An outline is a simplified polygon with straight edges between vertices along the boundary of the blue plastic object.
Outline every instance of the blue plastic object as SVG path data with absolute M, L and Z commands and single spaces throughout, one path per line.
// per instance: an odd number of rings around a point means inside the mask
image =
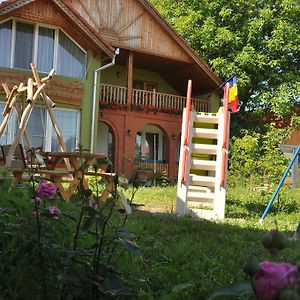
M 279 183 L 270 200 L 259 222 L 262 223 L 266 216 L 275 199 L 287 176 L 298 155 L 300 151 L 300 145 L 299 145 L 294 154 L 294 155 L 291 160 L 282 177 Z

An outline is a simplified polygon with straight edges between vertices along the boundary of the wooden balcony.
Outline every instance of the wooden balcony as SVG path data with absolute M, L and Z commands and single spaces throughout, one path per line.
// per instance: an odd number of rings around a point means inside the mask
M 159 111 L 169 113 L 175 113 L 181 114 L 182 111 L 186 104 L 186 97 L 158 92 L 154 91 L 150 91 L 134 89 L 132 91 L 132 96 L 131 103 L 128 102 L 127 97 L 127 89 L 128 88 L 114 85 L 102 84 L 100 86 L 100 106 L 104 108 L 112 108 L 117 107 L 126 109 L 129 108 L 136 110 L 148 110 Z M 209 112 L 210 109 L 209 104 L 209 100 L 203 99 L 198 99 L 192 98 L 192 103 L 195 111 L 200 112 Z

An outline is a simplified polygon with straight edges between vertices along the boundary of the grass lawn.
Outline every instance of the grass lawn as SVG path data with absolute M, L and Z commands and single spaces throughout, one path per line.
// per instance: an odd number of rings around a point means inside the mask
M 171 213 L 176 208 L 176 187 L 160 187 L 142 188 L 137 192 L 133 204 L 145 205 L 136 208 L 145 208 L 153 206 L 164 206 L 167 213 L 150 213 L 138 210 L 129 217 L 127 226 L 137 237 L 137 243 L 141 249 L 140 255 L 135 257 L 128 256 L 122 263 L 126 278 L 135 283 L 135 287 L 139 292 L 139 299 L 207 299 L 210 294 L 217 289 L 229 283 L 248 280 L 241 268 L 249 252 L 255 253 L 261 260 L 274 260 L 261 244 L 261 239 L 266 231 L 277 227 L 292 236 L 299 219 L 300 190 L 284 189 L 273 205 L 263 224 L 257 224 L 274 189 L 267 190 L 263 188 L 241 187 L 231 185 L 228 189 L 226 211 L 226 220 L 219 222 L 200 220 L 193 220 L 189 218 L 180 218 Z M 293 263 L 299 263 L 300 242 L 291 241 L 286 249 L 284 249 L 276 259 Z

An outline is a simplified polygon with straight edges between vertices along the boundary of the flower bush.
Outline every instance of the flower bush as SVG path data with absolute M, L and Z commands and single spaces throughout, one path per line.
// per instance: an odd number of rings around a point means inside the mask
M 250 282 L 233 284 L 222 289 L 214 293 L 209 299 L 229 299 L 236 299 L 242 296 L 252 294 L 257 300 L 300 300 L 300 274 L 299 266 L 284 262 L 271 261 L 267 260 L 260 262 L 255 254 L 250 254 L 246 260 L 243 267 L 244 272 L 249 276 Z M 275 229 L 266 233 L 262 241 L 263 246 L 270 251 L 271 256 L 275 259 L 277 254 L 287 246 L 288 240 L 284 233 Z
M 57 191 L 57 187 L 54 184 L 46 182 L 43 182 L 39 184 L 37 189 L 37 193 L 39 197 L 52 198 L 54 197 Z
M 98 177 L 93 178 L 93 189 L 84 189 L 82 183 L 77 193 L 72 196 L 71 203 L 65 203 L 58 197 L 56 188 L 52 183 L 38 182 L 42 179 L 33 177 L 31 181 L 26 185 L 11 188 L 11 182 L 5 181 L 0 184 L 0 256 L 1 260 L 0 285 L 0 299 L 43 299 L 47 300 L 58 299 L 110 299 L 123 297 L 125 299 L 133 295 L 131 284 L 123 280 L 119 266 L 120 260 L 128 253 L 135 254 L 139 252 L 139 248 L 135 243 L 135 236 L 125 228 L 127 214 L 131 212 L 130 205 L 119 189 L 119 183 L 125 187 L 129 183 L 125 180 L 118 180 L 118 176 L 114 177 L 112 183 L 108 186 L 104 184 L 102 179 Z
M 299 278 L 298 270 L 297 266 L 286 263 L 279 263 L 266 261 L 260 262 L 260 270 L 252 278 L 253 282 L 253 286 L 258 299 L 263 300 L 273 300 L 277 299 L 282 291 L 288 288 L 296 289 L 295 290 L 296 293 L 299 282 L 297 282 Z

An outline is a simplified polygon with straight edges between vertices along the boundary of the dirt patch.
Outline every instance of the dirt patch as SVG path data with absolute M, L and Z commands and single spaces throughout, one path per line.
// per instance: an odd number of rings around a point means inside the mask
M 175 213 L 175 209 L 176 208 L 165 205 L 159 205 L 151 204 L 147 205 L 141 204 L 143 205 L 136 204 L 134 205 L 133 206 L 133 211 L 136 212 L 141 212 L 158 213 Z

